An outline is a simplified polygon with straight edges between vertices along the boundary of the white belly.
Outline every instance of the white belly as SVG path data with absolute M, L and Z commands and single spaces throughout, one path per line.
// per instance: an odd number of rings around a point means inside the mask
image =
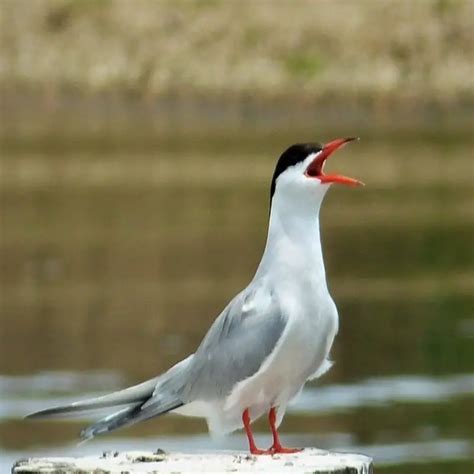
M 195 407 L 201 414 L 207 418 L 210 430 L 220 432 L 229 432 L 242 427 L 241 415 L 244 410 L 249 408 L 251 420 L 257 419 L 274 406 L 278 408 L 278 424 L 281 420 L 288 402 L 298 394 L 306 381 L 316 373 L 320 375 L 330 368 L 330 363 L 326 360 L 337 330 L 337 312 L 331 299 L 331 306 L 310 317 L 305 314 L 294 316 L 289 320 L 287 327 L 275 349 L 256 374 L 238 383 L 227 398 L 204 407 Z

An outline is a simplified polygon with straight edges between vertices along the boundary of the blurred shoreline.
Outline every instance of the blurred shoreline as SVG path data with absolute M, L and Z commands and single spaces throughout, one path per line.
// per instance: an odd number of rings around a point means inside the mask
M 457 101 L 446 104 L 433 101 L 400 101 L 350 100 L 334 97 L 323 100 L 287 95 L 268 99 L 246 96 L 211 96 L 192 94 L 174 94 L 150 99 L 119 93 L 85 95 L 65 92 L 46 95 L 31 91 L 5 90 L 1 91 L 2 120 L 0 130 L 0 144 L 5 149 L 23 149 L 40 145 L 58 148 L 70 147 L 72 139 L 82 146 L 109 145 L 149 148 L 164 141 L 169 146 L 168 140 L 192 142 L 204 146 L 203 142 L 211 135 L 214 145 L 219 137 L 226 143 L 232 143 L 232 136 L 239 137 L 244 133 L 248 140 L 235 146 L 246 148 L 258 146 L 258 142 L 268 142 L 269 137 L 277 135 L 282 142 L 295 140 L 295 134 L 304 139 L 322 138 L 325 134 L 362 135 L 374 138 L 388 135 L 405 139 L 426 137 L 435 139 L 441 134 L 453 140 L 460 138 L 469 140 L 472 131 L 474 104 L 468 101 Z
M 293 2 L 210 0 L 201 1 L 53 0 L 41 1 L 17 0 L 3 2 L 0 14 L 0 93 L 2 109 L 2 141 L 4 145 L 49 137 L 67 140 L 100 137 L 101 141 L 123 142 L 177 134 L 245 135 L 286 132 L 289 128 L 309 137 L 321 137 L 329 132 L 370 135 L 400 133 L 405 135 L 425 133 L 468 134 L 472 126 L 474 106 L 473 64 L 472 59 L 474 2 L 469 0 L 410 1 L 406 0 L 318 1 L 302 0 L 296 8 Z

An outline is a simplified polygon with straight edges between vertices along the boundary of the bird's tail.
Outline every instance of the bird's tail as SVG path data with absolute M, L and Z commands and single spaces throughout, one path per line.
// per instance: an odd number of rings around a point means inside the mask
M 80 435 L 82 439 L 87 440 L 92 438 L 97 435 L 104 434 L 113 431 L 122 427 L 128 426 L 150 418 L 162 415 L 183 405 L 183 402 L 177 399 L 173 400 L 169 400 L 167 404 L 161 404 L 159 407 L 152 410 L 143 407 L 143 404 L 132 404 L 98 421 L 92 425 L 81 431 Z
M 105 433 L 166 413 L 183 405 L 179 397 L 177 388 L 182 385 L 183 370 L 189 361 L 191 356 L 173 367 L 164 374 L 137 385 L 102 396 L 72 403 L 68 405 L 58 406 L 33 413 L 26 416 L 27 419 L 37 419 L 71 415 L 75 413 L 111 407 L 122 407 L 119 411 L 112 413 L 81 432 L 81 438 L 89 439 L 99 434 Z
M 67 405 L 58 406 L 39 411 L 25 416 L 29 419 L 37 419 L 53 417 L 64 415 L 68 416 L 78 412 L 125 405 L 136 405 L 141 403 L 152 395 L 157 383 L 158 377 L 142 383 L 122 390 L 98 397 L 75 402 Z

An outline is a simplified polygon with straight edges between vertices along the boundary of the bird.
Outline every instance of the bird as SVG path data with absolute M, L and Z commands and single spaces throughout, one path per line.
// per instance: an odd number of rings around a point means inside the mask
M 83 430 L 80 437 L 86 440 L 169 412 L 205 418 L 211 433 L 228 433 L 244 428 L 251 455 L 295 453 L 301 449 L 282 446 L 278 431 L 289 402 L 299 394 L 306 382 L 320 377 L 331 368 L 330 351 L 339 327 L 338 311 L 328 289 L 320 235 L 319 211 L 325 194 L 332 184 L 355 186 L 362 185 L 362 181 L 339 174 L 324 174 L 324 167 L 328 158 L 336 151 L 357 138 L 338 138 L 323 145 L 316 143 L 301 143 L 292 145 L 283 152 L 276 163 L 270 186 L 270 208 L 267 238 L 262 258 L 249 285 L 234 297 L 215 320 L 195 351 L 165 372 L 145 382 L 102 396 L 44 410 L 30 414 L 25 418 L 42 418 L 104 408 L 117 408 L 113 412 Z M 256 446 L 251 424 L 267 413 L 273 441 L 269 449 L 260 449 Z

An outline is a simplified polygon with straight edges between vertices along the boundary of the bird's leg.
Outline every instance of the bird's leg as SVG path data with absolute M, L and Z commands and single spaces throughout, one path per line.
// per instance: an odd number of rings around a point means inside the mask
M 273 437 L 273 443 L 269 450 L 273 454 L 282 453 L 287 453 L 287 454 L 300 452 L 303 449 L 295 448 L 287 448 L 282 446 L 280 441 L 279 436 L 276 425 L 276 411 L 275 407 L 272 407 L 269 412 L 269 416 L 268 417 Z
M 250 453 L 254 455 L 271 454 L 270 450 L 262 450 L 256 447 L 255 441 L 253 435 L 250 424 L 250 419 L 249 410 L 245 409 L 242 415 L 242 419 L 244 426 L 245 431 L 248 439 Z

